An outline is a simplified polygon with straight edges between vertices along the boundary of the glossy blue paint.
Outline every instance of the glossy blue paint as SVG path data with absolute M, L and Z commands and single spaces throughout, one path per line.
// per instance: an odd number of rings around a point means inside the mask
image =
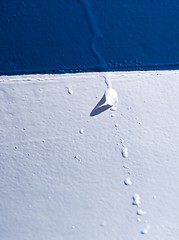
M 0 1 L 0 74 L 44 73 L 58 73 L 88 71 L 98 71 L 150 69 L 179 69 L 179 2 L 176 0 L 80 0 L 55 0 L 51 1 L 47 0 L 42 1 L 36 0 L 8 0 L 4 1 Z

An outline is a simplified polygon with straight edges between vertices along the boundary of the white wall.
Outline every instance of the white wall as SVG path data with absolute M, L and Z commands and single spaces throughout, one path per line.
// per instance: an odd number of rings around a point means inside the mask
M 0 76 L 0 79 L 0 188 L 0 239 L 5 240 L 127 240 L 135 239 L 166 240 L 176 240 L 179 235 L 179 213 L 178 209 L 179 199 L 179 113 L 178 109 L 179 99 L 179 71 L 160 71 L 156 72 L 120 72 L 110 73 L 113 87 L 119 94 L 119 103 L 116 112 L 109 110 L 90 118 L 90 113 L 103 95 L 106 88 L 103 74 L 94 73 L 59 75 Z M 141 203 L 139 207 L 132 205 L 132 196 L 136 193 L 140 195 Z M 121 154 L 122 146 L 120 138 L 124 139 L 125 146 L 128 150 L 128 158 L 123 158 Z M 127 186 L 123 183 L 127 176 L 131 177 L 132 185 Z M 141 216 L 136 215 L 138 207 L 147 213 Z M 132 171 L 129 175 L 123 164 L 127 164 Z M 149 234 L 140 234 L 147 226 Z M 68 88 L 72 90 L 72 94 L 68 94 Z M 80 129 L 84 130 L 83 134 L 78 133 Z M 111 117 L 111 113 L 117 116 Z M 140 218 L 141 222 L 136 221 Z

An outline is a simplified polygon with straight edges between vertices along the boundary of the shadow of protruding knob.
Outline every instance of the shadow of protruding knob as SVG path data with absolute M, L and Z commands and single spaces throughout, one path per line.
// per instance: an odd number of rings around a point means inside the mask
M 90 115 L 91 117 L 99 114 L 107 110 L 113 106 L 117 104 L 118 100 L 118 96 L 117 92 L 113 89 L 112 88 L 108 88 L 105 93 L 101 99 L 91 112 Z

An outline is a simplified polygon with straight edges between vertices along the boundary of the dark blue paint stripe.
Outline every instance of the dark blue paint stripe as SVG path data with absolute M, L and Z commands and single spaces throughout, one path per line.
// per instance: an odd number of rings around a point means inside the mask
M 145 70 L 164 69 L 179 69 L 179 2 L 176 0 L 76 0 L 52 0 L 54 1 L 46 0 L 42 1 L 38 0 L 15 0 L 0 1 L 1 16 L 0 14 L 0 74 L 50 73 L 82 72 L 91 71 Z

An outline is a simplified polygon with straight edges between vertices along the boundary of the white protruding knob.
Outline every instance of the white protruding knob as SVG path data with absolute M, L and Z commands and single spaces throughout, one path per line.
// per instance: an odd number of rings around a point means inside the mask
M 112 88 L 108 88 L 105 93 L 106 102 L 104 103 L 107 105 L 113 106 L 117 104 L 118 100 L 118 96 L 117 92 L 113 89 Z

